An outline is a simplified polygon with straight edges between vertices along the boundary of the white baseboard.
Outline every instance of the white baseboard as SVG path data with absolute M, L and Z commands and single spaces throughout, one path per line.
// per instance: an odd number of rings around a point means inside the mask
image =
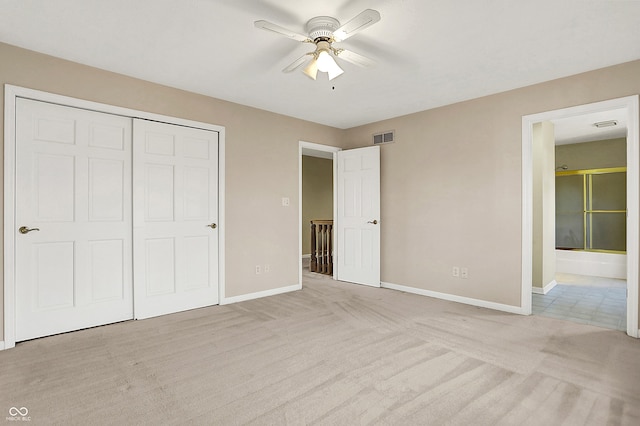
M 230 297 L 226 297 L 221 300 L 219 304 L 224 305 L 246 301 L 266 297 L 285 293 L 293 291 L 302 290 L 302 284 L 296 284 L 294 285 L 268 290 L 236 296 Z
M 554 279 L 549 283 L 542 288 L 534 286 L 532 286 L 532 293 L 545 295 L 550 291 L 558 284 L 556 280 Z
M 429 297 L 431 297 L 464 304 L 486 308 L 510 313 L 526 315 L 527 314 L 523 308 L 516 306 L 508 305 L 476 299 L 460 296 L 432 291 L 385 282 L 381 282 L 381 287 Z
M 0 350 L 5 350 L 5 345 L 4 341 L 0 341 Z

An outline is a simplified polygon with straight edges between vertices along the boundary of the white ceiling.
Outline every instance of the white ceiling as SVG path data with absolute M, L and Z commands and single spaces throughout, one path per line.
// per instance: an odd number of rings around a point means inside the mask
M 615 109 L 617 110 L 606 111 L 559 119 L 553 121 L 556 145 L 588 142 L 626 137 L 628 122 L 626 109 Z M 617 121 L 617 126 L 599 128 L 593 125 L 596 123 L 611 120 Z
M 347 128 L 629 61 L 640 59 L 640 1 L 634 0 L 327 0 L 317 1 L 271 0 L 0 0 L 0 41 L 131 76 L 339 128 Z M 322 73 L 315 82 L 298 71 L 286 75 L 280 70 L 309 50 L 310 46 L 253 27 L 253 21 L 264 19 L 303 34 L 306 21 L 317 15 L 330 15 L 344 23 L 368 7 L 380 11 L 381 21 L 338 45 L 367 56 L 378 62 L 374 69 L 364 69 L 341 61 L 345 73 L 330 83 Z

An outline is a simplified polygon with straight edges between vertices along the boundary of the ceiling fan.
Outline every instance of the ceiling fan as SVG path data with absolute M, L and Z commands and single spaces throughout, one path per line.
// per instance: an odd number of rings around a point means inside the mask
M 370 9 L 366 9 L 342 26 L 337 19 L 327 16 L 320 16 L 310 19 L 306 25 L 307 35 L 300 34 L 264 20 L 259 20 L 254 22 L 255 27 L 280 34 L 296 41 L 315 44 L 315 50 L 304 55 L 282 70 L 287 74 L 297 69 L 312 55 L 311 60 L 304 70 L 304 74 L 315 80 L 319 71 L 328 73 L 329 81 L 335 78 L 344 72 L 336 62 L 334 56 L 359 66 L 366 67 L 374 65 L 374 61 L 361 55 L 345 49 L 333 47 L 332 43 L 343 41 L 366 28 L 374 24 L 380 20 L 380 15 L 378 11 Z

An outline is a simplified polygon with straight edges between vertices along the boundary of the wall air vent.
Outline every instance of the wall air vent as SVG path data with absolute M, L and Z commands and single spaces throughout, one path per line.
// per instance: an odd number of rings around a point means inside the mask
M 392 129 L 391 131 L 387 131 L 379 133 L 374 134 L 373 137 L 373 144 L 376 145 L 382 144 L 393 143 L 395 140 L 394 136 L 394 132 Z

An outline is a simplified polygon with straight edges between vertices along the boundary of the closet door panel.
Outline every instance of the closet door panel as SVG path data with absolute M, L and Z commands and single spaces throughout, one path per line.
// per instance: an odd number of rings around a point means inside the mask
M 134 250 L 135 292 L 135 318 L 144 318 L 211 305 L 218 304 L 218 232 L 217 228 L 218 172 L 218 132 L 209 131 L 143 120 L 134 120 Z
M 5 232 L 15 232 L 16 341 L 24 340 L 133 318 L 132 266 L 131 159 L 132 122 L 130 118 L 19 98 L 16 103 L 16 229 Z

